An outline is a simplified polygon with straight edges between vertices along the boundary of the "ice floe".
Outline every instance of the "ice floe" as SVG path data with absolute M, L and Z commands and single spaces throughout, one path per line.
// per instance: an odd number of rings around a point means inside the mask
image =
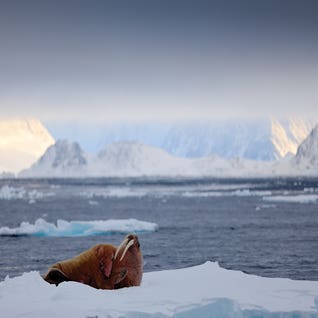
M 262 204 L 258 206 L 254 209 L 257 211 L 259 211 L 263 209 L 272 209 L 276 208 L 276 205 L 274 204 Z
M 114 187 L 107 190 L 96 189 L 94 190 L 83 191 L 79 193 L 79 196 L 90 199 L 99 197 L 102 198 L 106 198 L 113 197 L 117 198 L 132 197 L 143 197 L 145 196 L 150 192 L 144 189 L 133 189 L 126 187 Z
M 271 191 L 261 190 L 239 189 L 238 189 L 234 191 L 195 191 L 197 190 L 183 192 L 181 195 L 184 197 L 214 197 L 231 196 L 235 197 L 235 196 L 239 197 L 258 196 L 268 196 L 272 194 L 272 192 Z
M 75 282 L 64 282 L 58 286 L 50 285 L 43 280 L 38 272 L 30 272 L 14 278 L 6 278 L 0 285 L 0 300 L 1 316 L 13 318 L 51 318 L 55 317 L 76 318 L 96 317 L 101 318 L 117 318 L 122 317 L 135 318 L 196 317 L 204 318 L 211 317 L 251 318 L 304 317 L 311 318 L 318 317 L 318 282 L 310 281 L 297 281 L 279 278 L 265 278 L 247 274 L 237 271 L 223 269 L 217 263 L 208 262 L 204 264 L 188 268 L 145 273 L 140 287 L 133 287 L 116 290 L 100 290 Z
M 283 195 L 271 196 L 263 197 L 263 200 L 273 202 L 281 202 L 300 203 L 314 203 L 318 201 L 318 195 L 314 194 L 301 194 L 297 195 Z
M 124 233 L 122 234 L 133 232 L 137 233 L 146 232 L 152 232 L 158 230 L 158 225 L 155 223 L 137 220 L 132 218 L 130 219 L 115 219 L 91 221 L 73 221 L 57 220 L 57 224 L 47 222 L 47 221 L 41 218 L 36 220 L 34 224 L 27 222 L 22 222 L 19 227 L 14 228 L 4 227 L 0 227 L 0 236 L 48 236 L 53 237 L 64 236 L 80 236 L 101 235 L 117 233 Z
M 35 203 L 37 199 L 38 200 L 55 195 L 55 193 L 51 192 L 42 192 L 34 189 L 32 190 L 27 190 L 23 187 L 14 187 L 7 185 L 5 185 L 0 188 L 0 200 L 14 200 L 18 199 L 28 200 L 30 204 L 31 203 Z

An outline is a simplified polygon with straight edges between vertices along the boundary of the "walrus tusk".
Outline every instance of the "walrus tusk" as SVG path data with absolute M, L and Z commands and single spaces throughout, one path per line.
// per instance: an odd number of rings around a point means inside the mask
M 121 248 L 127 244 L 128 240 L 128 238 L 125 238 L 125 239 L 122 243 L 116 250 L 115 257 L 114 255 L 114 259 L 115 261 Z
M 124 257 L 129 248 L 134 244 L 134 240 L 130 240 L 132 241 L 129 241 L 125 248 L 125 249 L 120 259 L 121 262 Z

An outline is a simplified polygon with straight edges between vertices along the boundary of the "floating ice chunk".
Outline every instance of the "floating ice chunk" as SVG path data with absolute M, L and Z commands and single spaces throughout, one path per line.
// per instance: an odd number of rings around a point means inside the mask
M 89 205 L 95 206 L 99 205 L 99 202 L 94 200 L 90 200 L 88 201 Z
M 241 190 L 237 190 L 231 193 L 232 195 L 239 196 L 267 196 L 272 194 L 272 192 L 267 190 L 252 190 L 252 191 L 249 189 L 245 189 Z
M 220 197 L 226 194 L 224 193 L 226 192 L 210 191 L 188 191 L 181 194 L 183 195 L 181 196 L 186 197 Z
M 134 197 L 143 197 L 147 195 L 148 191 L 140 189 L 134 189 L 122 187 L 117 187 L 115 188 L 111 188 L 107 190 L 101 190 L 95 189 L 97 190 L 84 191 L 80 193 L 80 196 L 90 199 L 98 197 L 105 198 L 113 197 L 117 198 Z
M 293 196 L 289 195 L 277 196 L 273 196 L 263 197 L 263 200 L 267 201 L 276 202 L 281 202 L 300 203 L 314 203 L 318 201 L 318 195 L 312 194 L 304 194 L 300 195 L 295 195 Z
M 311 187 L 312 188 L 304 188 L 304 192 L 307 193 L 314 193 L 315 191 L 315 189 Z
M 158 230 L 158 225 L 154 223 L 132 219 L 126 219 L 90 221 L 73 221 L 57 220 L 57 224 L 50 223 L 41 218 L 36 220 L 34 224 L 27 222 L 22 222 L 19 227 L 15 228 L 3 227 L 0 228 L 0 236 L 52 236 L 56 237 L 61 236 L 83 236 L 100 235 L 116 233 L 128 233 L 133 232 L 137 233 L 144 232 L 152 232 Z
M 234 191 L 187 191 L 183 193 L 182 192 L 182 196 L 187 197 L 213 197 L 232 196 L 244 197 L 247 196 L 263 196 L 272 195 L 271 191 L 264 191 L 244 189 L 238 189 Z
M 35 203 L 36 201 L 37 200 L 42 199 L 46 197 L 53 196 L 56 194 L 52 192 L 46 192 L 46 193 L 35 190 L 32 190 L 28 191 L 23 187 L 13 187 L 6 185 L 5 185 L 1 187 L 0 192 L 0 199 L 5 200 L 17 200 L 15 199 L 21 200 L 19 199 L 28 200 L 30 204 L 31 203 Z
M 262 210 L 263 209 L 271 209 L 276 208 L 276 205 L 274 204 L 261 204 L 261 205 L 256 207 L 255 210 L 258 211 Z
M 5 185 L 1 187 L 0 192 L 0 199 L 6 200 L 19 199 L 24 199 L 26 196 L 26 192 L 24 188 L 22 187 L 13 187 L 6 185 Z

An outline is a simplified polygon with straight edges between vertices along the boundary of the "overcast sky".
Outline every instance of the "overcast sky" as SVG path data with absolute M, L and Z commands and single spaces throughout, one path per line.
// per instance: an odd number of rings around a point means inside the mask
M 87 121 L 106 120 L 193 119 L 300 115 L 305 116 L 318 116 L 318 1 L 313 0 L 219 1 L 128 0 L 74 1 L 21 1 L 9 0 L 0 2 L 0 116 L 34 116 L 46 121 L 82 120 Z

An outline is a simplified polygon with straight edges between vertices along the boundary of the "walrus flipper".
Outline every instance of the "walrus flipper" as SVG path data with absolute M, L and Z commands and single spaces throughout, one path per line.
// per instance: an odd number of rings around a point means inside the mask
M 50 268 L 48 272 L 44 278 L 47 282 L 51 284 L 55 284 L 56 286 L 65 281 L 69 281 L 68 277 L 60 270 L 56 268 Z
M 114 274 L 114 278 L 113 276 L 114 282 L 114 289 L 116 289 L 124 287 L 129 287 L 121 284 L 122 282 L 126 277 L 128 273 L 128 270 L 126 269 L 124 269 L 118 273 Z

